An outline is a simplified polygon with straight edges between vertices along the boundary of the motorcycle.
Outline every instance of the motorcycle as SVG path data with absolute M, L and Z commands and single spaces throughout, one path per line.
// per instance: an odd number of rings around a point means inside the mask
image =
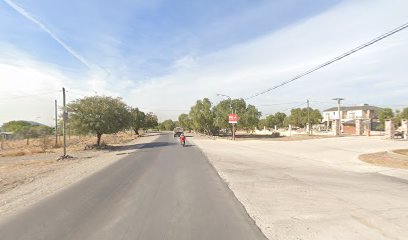
M 184 135 L 183 134 L 180 138 L 180 142 L 183 147 L 185 146 L 185 141 L 186 139 Z

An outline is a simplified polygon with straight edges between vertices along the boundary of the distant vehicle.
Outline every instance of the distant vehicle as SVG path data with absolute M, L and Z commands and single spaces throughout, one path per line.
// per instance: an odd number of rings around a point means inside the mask
M 174 127 L 174 137 L 180 137 L 181 134 L 184 133 L 184 129 L 180 127 L 176 127 L 175 129 Z
M 400 137 L 398 138 L 403 138 L 404 136 L 404 132 L 402 131 L 395 131 L 394 136 L 395 138 Z

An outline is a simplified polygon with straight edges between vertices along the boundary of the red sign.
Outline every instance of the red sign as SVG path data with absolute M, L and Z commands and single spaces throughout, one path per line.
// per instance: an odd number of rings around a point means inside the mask
M 228 121 L 229 119 L 229 123 L 234 123 L 232 124 L 236 123 L 235 124 L 238 122 L 239 118 L 240 117 L 236 114 L 229 114 Z

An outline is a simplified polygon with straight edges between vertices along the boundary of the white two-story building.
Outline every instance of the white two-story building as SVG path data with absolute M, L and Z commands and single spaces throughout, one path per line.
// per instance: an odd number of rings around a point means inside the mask
M 340 106 L 341 122 L 345 133 L 346 132 L 353 132 L 353 125 L 356 119 L 361 119 L 371 123 L 375 120 L 378 120 L 378 115 L 382 108 L 374 106 L 371 106 L 367 104 L 363 104 L 358 106 Z M 323 111 L 323 118 L 322 122 L 330 129 L 332 125 L 332 121 L 339 119 L 338 111 L 338 107 L 333 107 Z

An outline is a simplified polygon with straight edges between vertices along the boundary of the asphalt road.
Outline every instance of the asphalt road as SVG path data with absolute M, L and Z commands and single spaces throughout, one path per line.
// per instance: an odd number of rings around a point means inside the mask
M 96 239 L 100 240 L 107 239 L 224 239 L 266 239 L 247 214 L 242 206 L 221 179 L 198 148 L 187 143 L 187 147 L 182 147 L 170 134 L 159 136 L 156 141 L 140 146 L 135 146 L 141 149 L 106 168 L 86 178 L 65 190 L 42 201 L 28 209 L 0 224 L 0 240 L 38 239 Z

